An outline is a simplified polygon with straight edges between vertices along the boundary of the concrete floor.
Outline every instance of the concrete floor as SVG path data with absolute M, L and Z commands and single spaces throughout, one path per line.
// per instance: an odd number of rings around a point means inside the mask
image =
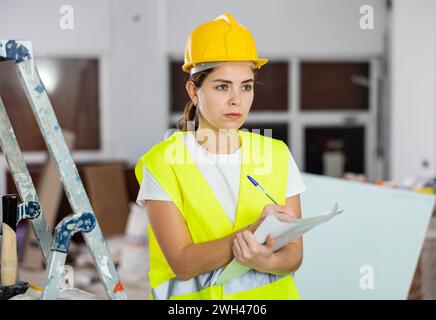
M 27 281 L 31 285 L 42 288 L 44 286 L 45 276 L 45 270 L 29 269 L 20 268 L 18 272 L 18 276 L 19 280 Z M 121 279 L 127 296 L 129 300 L 147 300 L 149 296 L 150 290 L 147 282 L 145 285 L 140 286 L 132 284 L 125 282 Z M 102 299 L 108 299 L 103 285 L 101 282 L 97 282 L 84 286 L 79 286 L 79 288 L 95 295 Z M 75 268 L 76 274 L 81 272 L 80 268 Z

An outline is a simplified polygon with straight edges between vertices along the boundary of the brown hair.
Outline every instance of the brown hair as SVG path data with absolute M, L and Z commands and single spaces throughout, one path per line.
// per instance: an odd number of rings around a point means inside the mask
M 177 124 L 177 128 L 182 131 L 188 131 L 188 122 L 194 121 L 195 130 L 197 130 L 199 123 L 199 110 L 197 106 L 190 100 L 185 104 L 183 116 L 182 118 L 178 120 Z M 210 74 L 213 70 L 213 68 L 207 69 L 194 74 L 190 76 L 189 80 L 192 81 L 197 89 L 201 87 L 204 81 L 208 74 Z
M 199 111 L 198 106 L 194 105 L 194 104 L 190 99 L 185 105 L 184 110 L 183 117 L 177 121 L 176 128 L 182 131 L 188 131 L 188 122 L 194 122 L 194 131 L 196 131 L 199 125 Z M 197 89 L 201 87 L 205 79 L 215 68 L 210 68 L 212 69 L 207 69 L 194 74 L 190 76 L 189 80 L 193 81 L 194 84 Z M 257 69 L 253 70 L 255 83 L 256 83 L 257 73 Z

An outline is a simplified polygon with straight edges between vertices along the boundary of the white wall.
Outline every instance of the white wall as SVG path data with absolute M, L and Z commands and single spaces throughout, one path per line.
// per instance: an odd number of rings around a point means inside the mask
M 391 155 L 390 162 L 392 178 L 400 181 L 404 178 L 411 175 L 430 176 L 436 174 L 436 86 L 435 76 L 436 72 L 436 2 L 432 0 L 408 1 L 395 0 L 393 4 L 392 25 L 392 39 L 391 44 L 392 58 L 391 62 L 392 80 L 391 146 Z M 428 161 L 428 167 L 423 166 L 423 161 Z
M 167 84 L 168 73 L 164 45 L 165 38 L 163 35 L 165 28 L 164 12 L 165 6 L 163 1 L 156 0 L 150 1 L 125 0 L 113 2 L 113 43 L 111 59 L 111 114 L 111 129 L 112 153 L 113 157 L 126 160 L 133 164 L 136 163 L 137 159 L 153 145 L 162 140 L 169 120 L 168 107 L 169 102 Z M 139 19 L 136 23 L 133 19 Z
M 111 35 L 109 31 L 111 27 L 111 12 L 110 2 L 103 0 L 84 1 L 76 0 L 72 1 L 52 0 L 37 1 L 21 0 L 0 0 L 0 39 L 28 39 L 34 42 L 34 51 L 36 55 L 65 55 L 69 56 L 98 55 L 111 52 Z M 61 15 L 59 11 L 62 6 L 67 4 L 74 8 L 74 30 L 63 30 L 58 26 Z
M 253 34 L 260 55 L 268 56 L 293 55 L 313 55 L 317 56 L 346 54 L 362 56 L 380 54 L 382 50 L 385 8 L 384 1 L 376 0 L 281 0 L 259 1 L 241 0 L 237 1 L 225 0 L 220 1 L 210 0 L 187 0 L 183 1 L 169 1 L 167 19 L 169 31 L 168 37 L 168 51 L 174 55 L 182 55 L 186 39 L 193 28 L 226 12 L 232 13 L 237 21 L 247 27 Z M 359 12 L 360 6 L 368 4 L 374 7 L 375 26 L 373 30 L 361 30 L 359 26 L 359 20 L 361 16 Z

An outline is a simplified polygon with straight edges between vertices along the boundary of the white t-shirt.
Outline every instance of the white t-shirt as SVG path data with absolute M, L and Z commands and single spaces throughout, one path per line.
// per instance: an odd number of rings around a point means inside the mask
M 231 154 L 214 154 L 209 152 L 196 142 L 194 135 L 189 133 L 183 136 L 188 151 L 202 174 L 232 223 L 234 223 L 238 199 L 242 159 L 241 154 L 241 148 Z M 167 194 L 144 165 L 143 172 L 143 179 L 138 193 L 137 202 L 140 206 L 144 206 L 146 200 L 156 200 L 171 201 Z M 306 188 L 298 168 L 290 152 L 289 153 L 289 170 L 286 193 L 286 197 L 293 196 L 305 192 Z

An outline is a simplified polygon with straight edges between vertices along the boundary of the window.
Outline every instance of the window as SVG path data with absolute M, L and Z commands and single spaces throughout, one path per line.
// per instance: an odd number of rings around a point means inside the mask
M 369 104 L 368 86 L 369 72 L 369 63 L 321 62 L 303 62 L 301 65 L 301 110 L 368 110 Z
M 98 71 L 99 67 L 97 59 L 36 58 L 36 63 L 40 76 L 45 86 L 61 128 L 75 133 L 75 150 L 100 150 L 99 95 Z M 46 149 L 45 144 L 22 86 L 13 62 L 0 63 L 0 94 L 3 100 L 22 151 L 37 151 Z
M 365 157 L 364 138 L 364 126 L 347 128 L 343 127 L 307 127 L 305 130 L 305 143 L 306 147 L 305 158 L 305 168 L 307 172 L 312 173 L 340 177 L 346 172 L 350 172 L 363 174 L 365 169 L 364 162 Z

